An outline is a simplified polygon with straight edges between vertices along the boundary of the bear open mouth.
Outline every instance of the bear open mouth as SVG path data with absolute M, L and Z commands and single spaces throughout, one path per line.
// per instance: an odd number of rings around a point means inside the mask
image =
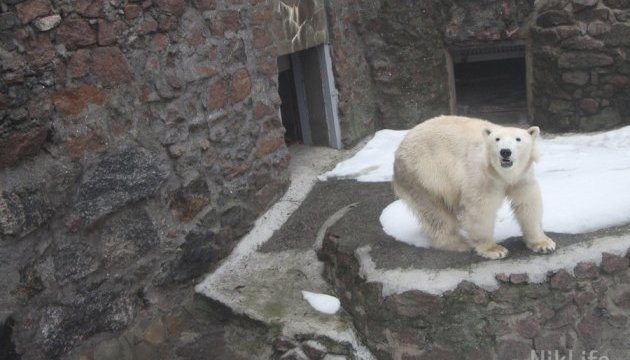
M 501 167 L 506 168 L 508 168 L 512 166 L 513 165 L 513 161 L 508 159 L 502 158 L 500 161 Z

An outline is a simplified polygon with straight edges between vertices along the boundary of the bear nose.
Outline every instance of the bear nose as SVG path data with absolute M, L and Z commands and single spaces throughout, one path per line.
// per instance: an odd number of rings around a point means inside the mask
M 510 157 L 512 152 L 511 151 L 510 149 L 501 149 L 500 151 L 500 155 L 504 158 L 508 158 Z

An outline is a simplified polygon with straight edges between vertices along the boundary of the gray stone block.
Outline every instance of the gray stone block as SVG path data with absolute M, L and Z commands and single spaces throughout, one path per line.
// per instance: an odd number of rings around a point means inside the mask
M 84 221 L 89 225 L 106 215 L 134 202 L 150 197 L 157 191 L 162 182 L 166 178 L 166 174 L 159 168 L 159 164 L 155 157 L 146 150 L 139 148 L 129 148 L 120 152 L 107 155 L 99 162 L 93 170 L 86 175 L 78 190 L 75 208 Z

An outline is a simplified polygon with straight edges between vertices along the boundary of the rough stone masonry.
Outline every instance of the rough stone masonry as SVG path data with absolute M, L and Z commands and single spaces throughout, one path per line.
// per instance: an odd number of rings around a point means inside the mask
M 282 193 L 288 182 L 287 166 L 289 161 L 278 111 L 275 44 L 259 40 L 268 35 L 268 23 L 273 14 L 267 1 L 174 0 L 106 1 L 11 0 L 0 3 L 0 268 L 0 318 L 2 358 L 53 359 L 100 335 L 122 331 L 161 308 L 169 308 L 191 290 L 192 280 L 205 273 L 230 252 L 236 240 L 248 230 L 254 219 Z
M 78 348 L 91 346 L 176 305 L 191 291 L 193 280 L 214 268 L 251 226 L 255 218 L 281 195 L 288 183 L 289 156 L 284 142 L 277 87 L 277 56 L 325 41 L 330 43 L 343 143 L 347 147 L 379 128 L 402 128 L 450 110 L 445 51 L 456 45 L 484 45 L 498 40 L 527 42 L 533 57 L 532 122 L 555 131 L 603 129 L 630 123 L 628 69 L 630 3 L 620 0 L 552 0 L 536 2 L 532 0 L 449 0 L 414 2 L 401 0 L 283 1 L 282 12 L 279 0 L 1 0 L 0 5 L 0 274 L 0 340 L 1 356 L 26 359 L 61 358 Z M 306 26 L 285 26 L 289 16 Z M 313 39 L 299 29 L 310 29 Z M 286 43 L 304 37 L 304 43 Z

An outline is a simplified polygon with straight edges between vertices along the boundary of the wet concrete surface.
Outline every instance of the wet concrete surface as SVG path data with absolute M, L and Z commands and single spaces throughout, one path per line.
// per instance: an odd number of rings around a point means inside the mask
M 273 234 L 272 238 L 262 245 L 259 251 L 264 252 L 274 252 L 292 249 L 306 249 L 311 248 L 319 229 L 326 219 L 343 207 L 350 204 L 367 200 L 375 196 L 381 197 L 389 195 L 393 201 L 393 195 L 390 182 L 368 183 L 361 183 L 354 180 L 330 180 L 317 182 L 301 205 L 289 218 L 278 231 Z

